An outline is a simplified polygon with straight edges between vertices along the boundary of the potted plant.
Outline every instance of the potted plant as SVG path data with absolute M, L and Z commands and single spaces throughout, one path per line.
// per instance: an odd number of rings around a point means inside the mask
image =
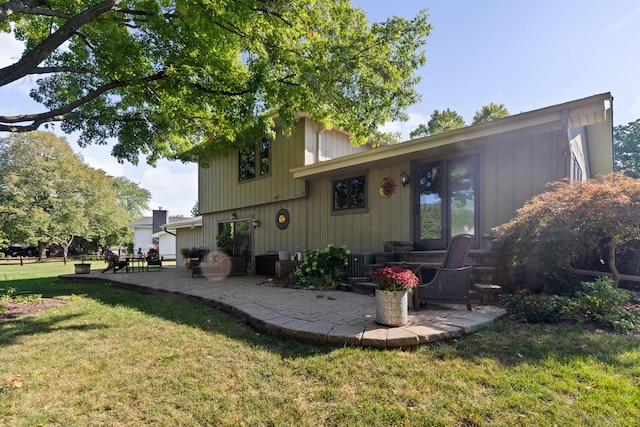
M 182 256 L 184 260 L 184 264 L 188 271 L 189 270 L 191 269 L 191 264 L 190 260 L 191 256 L 191 248 L 184 247 L 180 249 L 180 253 Z
M 408 320 L 408 291 L 416 287 L 419 283 L 419 279 L 412 271 L 396 265 L 382 268 L 372 275 L 372 281 L 377 285 L 376 292 L 376 322 L 382 324 L 392 326 L 400 326 L 406 324 Z
M 85 263 L 86 257 L 86 255 L 82 254 L 80 258 L 81 262 L 79 263 L 74 264 L 76 274 L 86 274 L 90 273 L 90 269 L 91 265 L 90 263 Z
M 220 233 L 216 236 L 216 240 L 217 248 L 221 251 L 226 253 L 226 254 L 231 256 L 233 251 L 233 239 L 231 235 L 230 231 L 225 231 Z

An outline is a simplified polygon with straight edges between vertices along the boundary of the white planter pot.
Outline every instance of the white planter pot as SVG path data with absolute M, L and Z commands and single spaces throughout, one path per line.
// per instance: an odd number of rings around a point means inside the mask
M 386 291 L 376 289 L 376 322 L 388 326 L 400 326 L 405 325 L 408 321 L 408 291 Z

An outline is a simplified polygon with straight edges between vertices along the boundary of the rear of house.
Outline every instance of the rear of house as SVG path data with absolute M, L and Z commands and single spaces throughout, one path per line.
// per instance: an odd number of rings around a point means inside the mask
M 490 249 L 493 228 L 509 220 L 528 198 L 543 191 L 547 183 L 567 178 L 582 180 L 613 171 L 612 96 L 606 93 L 444 133 L 377 148 L 350 146 L 348 135 L 336 130 L 326 130 L 302 114 L 292 135 L 284 137 L 277 127 L 275 139 L 258 141 L 254 149 L 211 160 L 209 168 L 199 168 L 199 204 L 202 217 L 202 246 L 214 250 L 219 233 L 230 232 L 233 237 L 231 249 L 235 256 L 243 256 L 250 271 L 255 255 L 281 251 L 294 252 L 325 247 L 329 243 L 347 246 L 353 253 L 382 252 L 384 241 L 412 242 L 414 250 L 444 250 L 451 237 L 462 232 L 474 235 L 473 249 Z M 181 240 L 178 228 L 178 247 Z

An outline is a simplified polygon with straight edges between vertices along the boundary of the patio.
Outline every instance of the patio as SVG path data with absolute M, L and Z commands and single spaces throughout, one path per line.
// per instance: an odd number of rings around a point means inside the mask
M 386 348 L 409 348 L 440 340 L 450 339 L 474 332 L 505 315 L 505 311 L 497 306 L 476 306 L 469 312 L 464 305 L 430 306 L 417 312 L 409 309 L 409 323 L 401 327 L 386 327 L 375 323 L 375 300 L 373 296 L 341 291 L 317 291 L 283 288 L 261 284 L 265 278 L 261 276 L 233 276 L 222 278 L 192 278 L 190 272 L 182 268 L 166 268 L 161 271 L 139 272 L 132 274 L 104 274 L 93 272 L 89 274 L 59 276 L 62 282 L 104 282 L 142 292 L 187 299 L 212 306 L 243 319 L 258 330 L 282 337 L 298 339 L 318 343 Z

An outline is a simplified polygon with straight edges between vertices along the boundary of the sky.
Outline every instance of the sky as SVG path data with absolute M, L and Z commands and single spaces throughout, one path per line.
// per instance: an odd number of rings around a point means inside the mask
M 505 0 L 490 0 L 482 2 L 475 0 L 353 0 L 352 5 L 363 8 L 371 22 L 383 21 L 394 14 L 410 19 L 422 9 L 428 9 L 429 19 L 433 29 L 425 47 L 427 64 L 416 72 L 422 79 L 417 88 L 422 97 L 420 102 L 407 109 L 410 118 L 408 122 L 386 124 L 382 130 L 400 132 L 404 139 L 421 123 L 426 124 L 433 110 L 453 109 L 470 123 L 475 112 L 488 103 L 504 104 L 511 114 L 529 111 L 610 91 L 614 98 L 614 126 L 640 119 L 640 3 L 635 0 L 539 0 L 532 2 Z M 75 135 L 66 135 L 72 147 L 92 167 L 103 170 L 110 175 L 127 177 L 152 193 L 150 209 L 167 209 L 170 215 L 188 216 L 197 199 L 197 165 L 160 160 L 155 168 L 148 166 L 142 158 L 139 165 L 119 164 L 110 154 L 111 146 L 94 146 L 79 148 Z M 0 115 L 31 113 L 38 107 L 28 96 L 31 80 L 24 80 L 0 89 Z M 0 34 L 0 68 L 13 63 L 22 51 L 21 45 L 6 34 Z

